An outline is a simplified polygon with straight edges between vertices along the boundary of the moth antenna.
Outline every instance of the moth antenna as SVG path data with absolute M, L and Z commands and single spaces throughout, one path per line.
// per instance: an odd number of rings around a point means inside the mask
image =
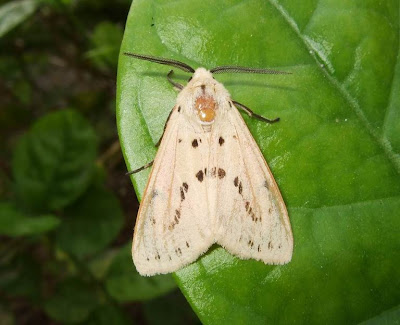
M 255 113 L 249 108 L 243 104 L 240 103 L 236 101 L 232 100 L 232 103 L 236 106 L 240 108 L 244 111 L 251 117 L 259 120 L 264 122 L 271 123 L 271 124 L 276 122 L 280 121 L 280 118 L 278 117 L 274 119 L 269 119 Z
M 147 55 L 137 54 L 129 52 L 124 52 L 123 54 L 127 56 L 133 57 L 139 59 L 157 63 L 160 64 L 172 66 L 180 69 L 186 72 L 189 72 L 194 73 L 195 71 L 193 68 L 186 64 L 182 62 L 170 59 L 168 59 Z
M 219 66 L 221 67 L 216 67 L 210 70 L 210 72 L 214 74 L 227 73 L 245 73 L 264 74 L 293 74 L 290 72 L 280 71 L 276 70 L 266 69 L 250 68 L 246 67 L 234 66 Z
M 139 168 L 129 172 L 125 173 L 126 176 L 137 173 L 152 166 L 154 162 L 154 160 L 150 162 Z

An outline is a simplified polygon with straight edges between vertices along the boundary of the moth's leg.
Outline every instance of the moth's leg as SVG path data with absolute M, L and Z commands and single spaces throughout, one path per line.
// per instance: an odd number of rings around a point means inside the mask
M 236 106 L 240 108 L 246 112 L 249 116 L 268 123 L 274 123 L 279 121 L 280 119 L 279 117 L 272 120 L 264 117 L 255 113 L 247 107 L 244 105 L 236 101 L 233 101 L 232 99 L 232 103 Z
M 126 173 L 125 175 L 129 175 L 140 172 L 141 171 L 148 168 L 149 167 L 153 165 L 154 161 L 154 160 L 150 162 L 139 168 L 132 171 Z
M 181 90 L 185 87 L 184 86 L 172 80 L 171 75 L 172 77 L 173 71 L 174 70 L 170 70 L 170 71 L 167 75 L 167 80 L 175 87 L 180 90 Z
M 157 147 L 159 146 L 161 142 L 163 137 L 168 123 L 172 113 L 174 109 L 172 109 L 169 114 L 165 123 L 162 135 L 161 136 L 157 143 L 154 145 Z

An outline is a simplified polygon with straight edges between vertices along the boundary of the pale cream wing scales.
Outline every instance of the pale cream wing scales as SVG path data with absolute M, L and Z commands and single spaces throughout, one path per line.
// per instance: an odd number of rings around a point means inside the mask
M 212 244 L 214 239 L 210 225 L 206 183 L 204 177 L 204 168 L 207 164 L 209 147 L 201 129 L 187 120 L 186 116 L 174 109 L 167 126 L 159 149 L 156 156 L 148 184 L 141 203 L 136 223 L 132 249 L 132 254 L 135 265 L 139 273 L 143 275 L 149 275 L 173 272 L 194 261 Z
M 293 245 L 293 238 L 289 219 L 286 208 L 277 185 L 261 152 L 237 109 L 233 108 L 226 113 L 226 119 L 216 128 L 213 135 L 212 152 L 214 164 L 219 169 L 224 169 L 224 178 L 217 178 L 216 192 L 219 196 L 216 202 L 216 215 L 218 220 L 217 235 L 216 241 L 233 254 L 244 259 L 253 258 L 269 264 L 284 264 L 291 260 Z

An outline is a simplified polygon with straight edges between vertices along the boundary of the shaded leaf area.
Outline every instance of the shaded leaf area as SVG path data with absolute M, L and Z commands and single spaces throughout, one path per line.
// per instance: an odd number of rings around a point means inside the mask
M 350 1 L 310 1 L 303 3 L 271 0 L 267 2 L 259 1 L 210 2 L 180 1 L 137 1 L 132 4 L 121 50 L 176 59 L 195 67 L 202 66 L 233 65 L 281 69 L 294 72 L 289 76 L 218 75 L 235 100 L 245 104 L 262 116 L 282 118 L 278 124 L 268 125 L 244 117 L 270 166 L 288 207 L 295 240 L 293 260 L 285 266 L 267 266 L 259 262 L 238 260 L 221 248 L 213 249 L 195 263 L 176 273 L 180 287 L 202 321 L 207 324 L 226 322 L 237 324 L 342 323 L 357 323 L 374 317 L 398 305 L 400 299 L 398 234 L 399 224 L 398 212 L 400 201 L 399 118 L 399 76 L 398 50 L 399 5 L 397 1 L 370 2 Z M 132 170 L 152 160 L 156 152 L 154 146 L 162 132 L 163 126 L 176 97 L 165 77 L 170 68 L 121 56 L 118 70 L 117 117 L 121 144 L 128 169 Z M 132 176 L 136 192 L 142 195 L 148 175 L 148 171 Z M 184 84 L 189 76 L 178 73 L 177 79 Z
M 63 110 L 48 115 L 34 124 L 30 132 L 21 138 L 15 150 L 13 162 L 13 171 L 16 184 L 16 190 L 18 197 L 28 209 L 36 211 L 56 210 L 64 207 L 73 201 L 86 190 L 90 183 L 94 167 L 94 160 L 96 156 L 96 135 L 86 120 L 72 110 Z
M 3 293 L 12 296 L 19 296 L 31 298 L 33 300 L 40 296 L 40 290 L 42 271 L 40 267 L 32 256 L 28 254 L 20 254 L 14 257 L 12 255 L 14 247 L 11 246 L 8 259 L 3 258 L 0 265 L 0 287 Z
M 44 215 L 32 217 L 26 216 L 22 213 L 18 211 L 16 207 L 11 204 L 7 203 L 0 203 L 0 234 L 12 237 L 40 234 L 51 230 L 58 226 L 60 222 L 59 218 L 49 215 Z
M 131 243 L 122 248 L 113 261 L 108 270 L 105 281 L 106 288 L 111 296 L 117 300 L 123 302 L 130 301 L 147 300 L 157 297 L 170 291 L 176 287 L 176 284 L 171 275 L 162 275 L 150 277 L 143 277 L 138 274 L 134 267 L 131 256 Z

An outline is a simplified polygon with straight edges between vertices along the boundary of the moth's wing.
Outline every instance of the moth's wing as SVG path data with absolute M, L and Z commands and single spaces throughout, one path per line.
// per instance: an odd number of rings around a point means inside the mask
M 260 150 L 237 109 L 233 107 L 226 112 L 227 116 L 214 131 L 211 147 L 214 164 L 225 171 L 225 177 L 217 178 L 216 191 L 219 196 L 216 202 L 216 214 L 218 221 L 218 226 L 216 230 L 216 241 L 234 255 L 244 259 L 253 258 L 268 264 L 283 264 L 291 261 L 293 246 L 293 238 L 287 210 L 277 185 L 269 168 Z
M 199 255 L 206 251 L 213 242 L 214 238 L 210 224 L 205 181 L 200 175 L 207 163 L 209 147 L 205 145 L 204 136 L 196 125 L 190 123 L 184 114 L 180 113 L 175 107 L 168 122 L 161 144 L 155 159 L 148 183 L 143 196 L 137 218 L 132 247 L 132 255 L 134 263 L 139 273 L 143 275 L 149 275 L 173 272 L 197 259 Z

